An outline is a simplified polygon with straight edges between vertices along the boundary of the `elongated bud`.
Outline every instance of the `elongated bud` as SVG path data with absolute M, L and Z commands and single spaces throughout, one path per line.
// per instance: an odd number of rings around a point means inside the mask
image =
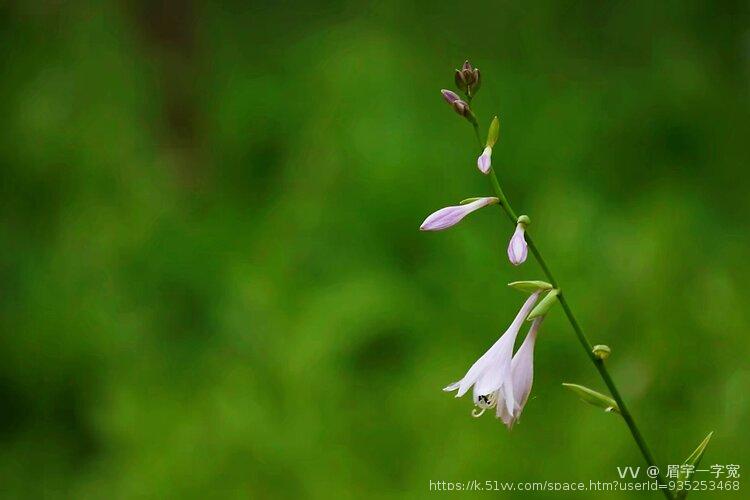
M 581 400 L 592 405 L 603 409 L 607 412 L 621 413 L 618 405 L 614 399 L 581 385 L 568 383 L 562 383 L 563 386 L 579 396 Z
M 597 358 L 601 360 L 605 360 L 609 357 L 611 353 L 611 349 L 606 345 L 595 345 L 592 350 L 592 352 Z
M 443 89 L 441 91 L 442 96 L 447 103 L 452 105 L 454 101 L 460 100 L 460 96 L 451 90 Z
M 474 96 L 479 90 L 481 86 L 481 76 L 479 68 L 473 70 L 474 82 L 470 86 L 467 92 L 470 96 Z
M 455 76 L 454 78 L 456 85 L 462 92 L 467 93 L 468 89 L 468 85 L 461 70 L 455 70 Z
M 527 318 L 528 320 L 532 320 L 538 317 L 546 315 L 550 308 L 558 301 L 557 297 L 559 294 L 559 289 L 553 289 L 543 298 L 531 312 Z
M 516 281 L 508 284 L 508 286 L 526 293 L 534 293 L 539 291 L 543 291 L 552 289 L 552 284 L 542 281 Z
M 466 117 L 470 109 L 468 103 L 460 99 L 453 101 L 452 106 L 456 113 L 464 117 Z
M 465 118 L 472 124 L 476 124 L 476 118 L 470 108 L 468 103 L 462 100 L 455 92 L 446 89 L 442 89 L 441 94 L 444 100 L 453 108 L 456 113 Z
M 467 215 L 483 207 L 498 203 L 498 198 L 494 197 L 479 198 L 469 203 L 461 205 L 448 207 L 438 210 L 427 217 L 420 227 L 421 231 L 436 231 L 446 229 L 458 223 Z

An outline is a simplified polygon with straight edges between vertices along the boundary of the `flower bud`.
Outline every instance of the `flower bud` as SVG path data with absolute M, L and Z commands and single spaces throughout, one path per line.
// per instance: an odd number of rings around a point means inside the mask
M 605 360 L 609 357 L 611 353 L 611 349 L 606 345 L 597 345 L 593 347 L 592 352 L 595 356 L 597 358 L 601 360 Z
M 467 59 L 459 70 L 455 70 L 454 78 L 457 87 L 469 97 L 473 97 L 479 89 L 481 81 L 481 77 L 478 69 L 473 67 Z
M 452 105 L 455 101 L 460 100 L 460 97 L 454 92 L 450 90 L 445 89 L 441 89 L 441 93 L 444 99 L 447 103 Z
M 452 105 L 453 109 L 461 116 L 466 117 L 470 109 L 468 103 L 460 99 L 458 99 L 454 101 L 453 100 Z
M 507 252 L 509 260 L 512 264 L 517 266 L 526 261 L 528 251 L 527 244 L 525 240 L 525 228 L 530 222 L 529 216 L 523 215 L 518 218 L 516 229 L 509 243 Z
M 488 174 L 491 168 L 491 163 L 492 147 L 490 146 L 486 146 L 481 155 L 477 159 L 477 166 L 480 171 L 484 174 Z
M 468 203 L 455 206 L 446 207 L 435 212 L 426 218 L 420 227 L 421 231 L 437 231 L 449 228 L 461 221 L 467 215 L 483 207 L 500 202 L 497 197 L 482 197 Z
M 470 85 L 468 90 L 468 94 L 473 97 L 479 90 L 481 86 L 481 77 L 479 69 L 474 69 L 473 74 L 474 78 L 474 82 Z
M 467 59 L 462 66 L 461 71 L 463 75 L 464 80 L 466 81 L 467 85 L 472 85 L 475 81 L 475 70 L 471 64 Z
M 462 92 L 467 93 L 468 89 L 468 85 L 461 70 L 455 70 L 455 76 L 454 78 L 456 85 Z

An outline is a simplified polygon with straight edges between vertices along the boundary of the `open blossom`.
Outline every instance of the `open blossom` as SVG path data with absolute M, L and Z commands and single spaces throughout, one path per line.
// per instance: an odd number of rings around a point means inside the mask
M 527 244 L 525 240 L 525 231 L 526 223 L 519 221 L 516 227 L 516 229 L 509 243 L 507 252 L 510 263 L 517 266 L 526 261 L 528 251 Z
M 518 393 L 515 388 L 512 373 L 513 348 L 520 329 L 524 321 L 531 311 L 538 299 L 540 292 L 535 292 L 526 301 L 509 327 L 497 341 L 491 346 L 489 350 L 474 363 L 462 379 L 444 388 L 445 392 L 457 390 L 456 397 L 461 397 L 473 386 L 473 400 L 479 411 L 475 410 L 471 413 L 475 416 L 479 416 L 487 409 L 497 408 L 496 413 L 497 417 L 506 419 L 512 423 L 522 407 L 528 394 L 524 389 L 524 384 L 519 384 Z M 519 375 L 525 374 L 527 363 L 520 363 L 526 357 L 525 353 L 517 363 L 519 367 Z
M 481 155 L 478 157 L 477 162 L 478 169 L 484 174 L 488 174 L 491 167 L 491 163 L 492 147 L 486 146 Z
M 492 197 L 482 197 L 463 205 L 451 206 L 438 210 L 427 217 L 420 227 L 421 231 L 436 231 L 448 228 L 460 222 L 464 217 L 470 213 L 488 205 L 498 203 L 498 198 Z
M 534 319 L 527 335 L 522 344 L 512 359 L 511 366 L 511 375 L 515 401 L 515 407 L 513 413 L 507 412 L 505 406 L 501 405 L 498 407 L 499 417 L 510 430 L 519 417 L 528 399 L 533 383 L 533 356 L 535 343 L 538 331 L 544 316 L 541 316 Z

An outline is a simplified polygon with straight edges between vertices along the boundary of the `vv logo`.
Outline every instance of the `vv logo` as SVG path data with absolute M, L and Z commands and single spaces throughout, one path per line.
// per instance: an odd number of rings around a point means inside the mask
M 630 466 L 624 467 L 617 467 L 619 478 L 624 479 L 629 477 L 634 479 L 638 477 L 640 472 L 641 467 L 634 467 Z

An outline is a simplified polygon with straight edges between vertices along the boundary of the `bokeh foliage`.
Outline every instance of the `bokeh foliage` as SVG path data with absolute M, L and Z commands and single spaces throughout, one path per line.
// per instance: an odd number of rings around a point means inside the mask
M 504 283 L 542 277 L 534 262 L 512 269 L 503 256 L 512 228 L 491 208 L 444 234 L 421 234 L 416 230 L 427 213 L 466 197 L 488 194 L 488 185 L 472 164 L 475 148 L 470 129 L 440 100 L 439 89 L 452 86 L 452 70 L 468 57 L 482 69 L 484 82 L 474 106 L 485 128 L 492 113 L 501 115 L 501 136 L 493 158 L 505 188 L 518 210 L 532 215 L 532 230 L 593 342 L 610 344 L 612 372 L 661 463 L 679 463 L 711 429 L 716 432 L 703 462 L 748 465 L 748 382 L 748 179 L 750 32 L 747 2 L 326 2 L 68 2 L 31 0 L 0 4 L 0 56 L 3 68 L 0 149 L 0 402 L 0 492 L 10 498 L 250 498 L 429 497 L 428 480 L 613 480 L 618 465 L 641 465 L 641 458 L 619 419 L 581 404 L 559 385 L 566 380 L 604 390 L 559 311 L 552 311 L 537 342 L 535 388 L 521 422 L 510 434 L 493 418 L 471 419 L 469 401 L 451 399 L 439 389 L 459 377 L 507 325 L 523 297 Z

